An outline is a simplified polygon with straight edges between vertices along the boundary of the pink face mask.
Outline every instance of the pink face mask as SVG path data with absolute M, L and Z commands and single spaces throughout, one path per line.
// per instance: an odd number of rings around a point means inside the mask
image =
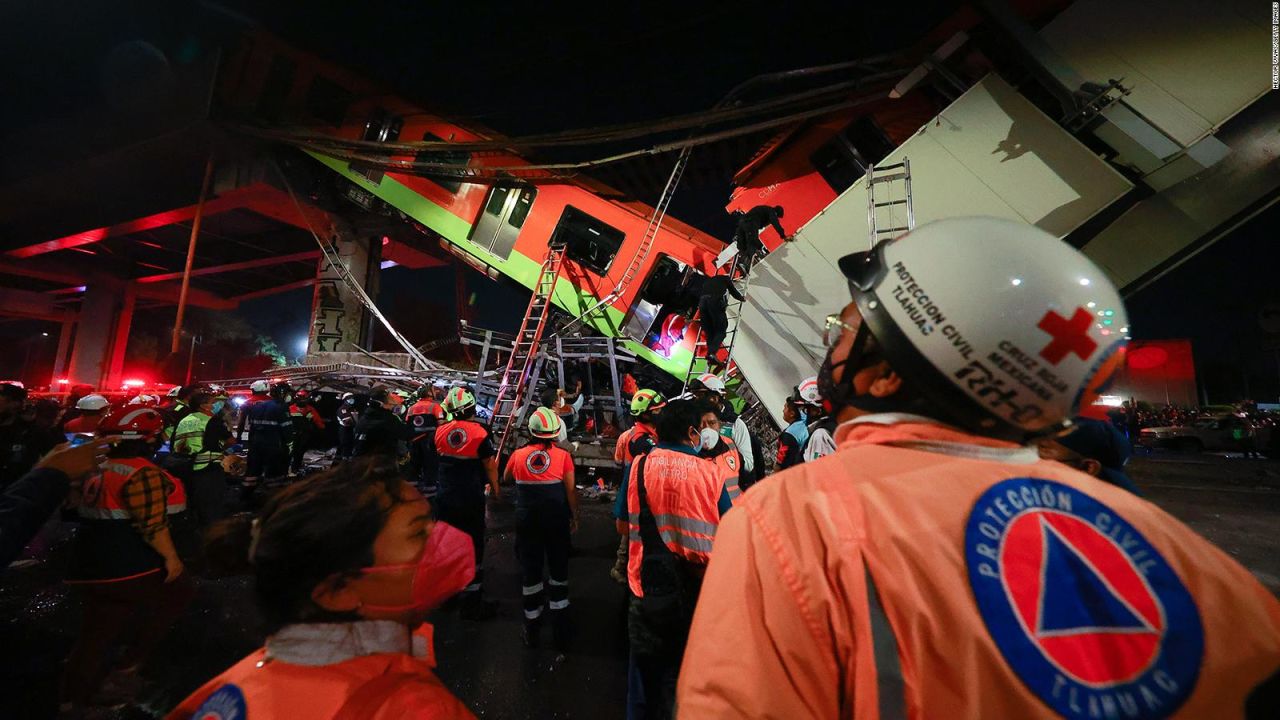
M 470 536 L 445 523 L 437 521 L 426 541 L 422 555 L 417 562 L 369 567 L 364 569 L 363 573 L 402 572 L 408 569 L 415 569 L 411 589 L 412 602 L 401 605 L 381 605 L 363 604 L 363 608 L 379 612 L 428 611 L 440 606 L 445 600 L 463 590 L 475 577 L 475 552 Z

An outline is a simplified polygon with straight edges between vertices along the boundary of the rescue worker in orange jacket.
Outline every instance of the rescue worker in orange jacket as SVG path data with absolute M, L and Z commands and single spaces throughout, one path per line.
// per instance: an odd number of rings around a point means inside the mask
M 419 390 L 419 399 L 406 412 L 406 421 L 412 433 L 409 443 L 409 455 L 411 472 L 415 482 L 427 498 L 435 496 L 438 470 L 434 444 L 435 432 L 439 425 L 445 422 L 445 412 L 440 402 L 435 398 L 433 386 L 425 385 Z
M 439 471 L 435 504 L 437 517 L 472 536 L 475 552 L 475 577 L 462 594 L 462 617 L 472 620 L 486 620 L 496 616 L 496 606 L 482 598 L 483 566 L 485 539 L 485 488 L 487 483 L 493 499 L 500 500 L 501 492 L 498 482 L 497 451 L 488 428 L 474 420 L 476 401 L 471 392 L 456 386 L 449 391 L 443 404 L 452 419 L 436 429 L 435 444 Z
M 525 645 L 532 647 L 537 645 L 545 605 L 549 612 L 555 644 L 562 652 L 567 646 L 569 629 L 568 566 L 571 533 L 576 532 L 578 520 L 578 503 L 572 455 L 556 443 L 564 423 L 555 411 L 546 407 L 540 407 L 530 416 L 529 429 L 534 439 L 515 451 L 507 461 L 505 476 L 516 483 L 516 548 L 521 566 Z M 544 564 L 548 581 L 544 587 Z
M 97 431 L 104 437 L 118 437 L 101 474 L 86 479 L 77 511 L 81 523 L 72 547 L 72 567 L 67 580 L 82 596 L 84 621 L 66 665 L 63 687 L 63 710 L 70 713 L 94 704 L 125 701 L 138 682 L 138 670 L 191 599 L 193 591 L 170 533 L 170 518 L 186 508 L 186 495 L 181 482 L 148 460 L 159 445 L 165 422 L 155 409 L 134 406 L 115 411 L 102 420 Z M 134 635 L 130 649 L 119 656 L 109 674 L 105 661 L 125 634 Z
M 754 488 L 721 526 L 695 617 L 679 688 L 679 710 L 689 718 L 785 717 L 856 718 L 1243 718 L 1248 699 L 1275 701 L 1280 663 L 1280 604 L 1244 567 L 1158 508 L 1125 491 L 1058 463 L 1040 459 L 1028 439 L 1061 431 L 1081 403 L 1089 404 L 1122 361 L 1123 336 L 1094 321 L 1098 311 L 1125 323 L 1122 300 L 1104 273 L 1070 246 L 1031 226 L 991 218 L 957 218 L 934 223 L 839 261 L 854 301 L 827 321 L 829 350 L 821 370 L 822 392 L 838 413 L 837 453 L 782 473 Z
M 726 471 L 714 462 L 699 457 L 702 419 L 715 411 L 706 401 L 676 400 L 667 405 L 658 421 L 659 445 L 633 463 L 627 494 L 629 553 L 627 579 L 632 594 L 628 611 L 628 632 L 632 662 L 642 684 L 645 718 L 671 718 L 674 709 L 676 680 L 703 574 L 720 519 L 731 508 Z
M 743 457 L 736 445 L 728 428 L 722 425 L 717 409 L 713 406 L 702 416 L 700 431 L 701 448 L 699 452 L 700 457 L 712 460 L 724 473 L 726 480 L 726 490 L 732 503 L 736 504 L 742 493 L 739 480 L 743 467 Z
M 265 720 L 346 718 L 439 720 L 474 717 L 435 676 L 430 626 L 422 624 L 428 612 L 462 589 L 474 573 L 473 548 L 466 534 L 432 517 L 430 505 L 386 456 L 377 455 L 348 462 L 291 485 L 267 500 L 257 518 L 237 517 L 220 524 L 205 546 L 210 559 L 223 568 L 253 574 L 259 602 L 270 632 L 265 645 L 198 689 L 167 716 L 171 720 L 216 718 Z
M 630 404 L 630 412 L 635 424 L 621 434 L 616 441 L 614 458 L 622 467 L 621 482 L 616 496 L 613 515 L 620 535 L 620 542 L 614 566 L 609 574 L 618 584 L 626 584 L 626 568 L 628 547 L 626 515 L 627 486 L 631 466 L 635 458 L 649 452 L 657 443 L 656 421 L 667 401 L 662 394 L 653 389 L 641 389 L 633 395 Z

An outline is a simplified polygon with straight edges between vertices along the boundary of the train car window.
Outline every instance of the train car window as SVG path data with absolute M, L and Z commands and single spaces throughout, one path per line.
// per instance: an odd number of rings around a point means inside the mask
M 285 103 L 293 85 L 296 69 L 296 62 L 286 57 L 277 55 L 272 58 L 264 83 L 262 91 L 258 98 L 256 112 L 260 117 L 269 121 L 278 121 L 283 113 Z
M 381 142 L 392 142 L 398 139 L 403 125 L 403 119 L 391 115 L 385 110 L 378 108 L 372 113 L 366 122 L 362 135 L 362 140 Z M 352 161 L 349 166 L 352 170 L 362 175 L 370 181 L 376 184 L 380 183 L 385 174 L 381 169 L 373 165 Z
M 831 188 L 840 194 L 865 174 L 868 166 L 880 162 L 895 148 L 871 117 L 863 117 L 856 120 L 824 144 L 810 156 L 810 162 Z
M 641 290 L 640 297 L 647 302 L 657 305 L 666 305 L 674 302 L 678 302 L 683 283 L 683 278 L 686 266 L 682 263 L 665 254 L 661 254 L 659 258 Z
M 415 154 L 415 161 L 455 165 L 467 165 L 471 158 L 471 153 L 458 150 L 424 150 Z M 457 193 L 463 181 L 448 175 L 434 176 L 428 175 L 429 179 L 452 193 Z M 425 132 L 421 140 L 438 142 L 444 139 L 430 132 Z
M 507 192 L 500 192 L 496 191 L 490 193 L 489 198 L 483 211 L 487 214 L 497 217 L 501 215 L 507 196 Z
M 532 207 L 533 202 L 536 195 L 536 189 L 530 188 L 526 188 L 521 191 L 507 221 L 510 226 L 517 229 L 522 227 Z
M 550 242 L 562 242 L 567 244 L 566 253 L 567 257 L 603 276 L 616 256 L 624 240 L 624 233 L 571 206 L 566 206 Z
M 345 119 L 346 113 L 354 97 L 347 89 L 327 78 L 317 75 L 313 79 L 307 90 L 304 101 L 305 110 L 309 116 L 333 126 L 340 126 Z

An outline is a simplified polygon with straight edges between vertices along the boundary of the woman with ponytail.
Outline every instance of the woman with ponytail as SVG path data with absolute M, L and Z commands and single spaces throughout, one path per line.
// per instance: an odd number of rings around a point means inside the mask
M 347 719 L 352 718 L 470 718 L 474 716 L 433 675 L 429 626 L 423 624 L 427 613 L 466 586 L 474 575 L 474 553 L 469 536 L 433 518 L 430 505 L 390 462 L 375 457 L 342 465 L 289 487 L 267 500 L 257 517 L 236 517 L 214 526 L 206 542 L 206 552 L 214 568 L 252 573 L 259 602 L 269 624 L 270 634 L 263 647 L 193 693 L 167 717 L 175 719 L 218 717 Z

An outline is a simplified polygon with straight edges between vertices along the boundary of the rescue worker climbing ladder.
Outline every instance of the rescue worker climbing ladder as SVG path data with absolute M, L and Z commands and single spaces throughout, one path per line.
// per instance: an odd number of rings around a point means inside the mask
M 569 452 L 555 444 L 564 424 L 554 410 L 541 406 L 530 416 L 529 427 L 533 440 L 513 453 L 506 463 L 506 479 L 515 481 L 517 490 L 516 507 L 517 538 L 516 549 L 521 565 L 523 607 L 525 620 L 524 641 L 530 648 L 537 645 L 545 607 L 549 611 L 556 647 L 562 651 L 567 647 L 569 628 L 568 564 L 571 533 L 577 530 L 578 506 L 573 460 Z M 546 584 L 543 579 L 544 563 L 547 571 Z

